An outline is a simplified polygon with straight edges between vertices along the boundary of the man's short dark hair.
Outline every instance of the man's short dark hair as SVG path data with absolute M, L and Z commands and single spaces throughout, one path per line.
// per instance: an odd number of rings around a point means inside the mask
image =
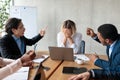
M 15 18 L 12 18 L 8 19 L 8 20 L 5 25 L 5 31 L 9 34 L 13 34 L 12 29 L 14 29 L 12 28 L 17 29 L 21 21 L 21 19 Z
M 118 35 L 119 37 L 118 32 L 116 28 L 113 24 L 104 24 L 100 26 L 99 25 L 98 31 L 104 39 L 112 39 L 110 40 L 115 41 L 118 37 Z

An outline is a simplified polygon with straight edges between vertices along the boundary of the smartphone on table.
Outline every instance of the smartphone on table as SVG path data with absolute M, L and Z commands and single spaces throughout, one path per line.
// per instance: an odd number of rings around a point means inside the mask
M 62 72 L 66 74 L 79 74 L 87 71 L 87 68 L 83 67 L 63 67 L 63 71 Z

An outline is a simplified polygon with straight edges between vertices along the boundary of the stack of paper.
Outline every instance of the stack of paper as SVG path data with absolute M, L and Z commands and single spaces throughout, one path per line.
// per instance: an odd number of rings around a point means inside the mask
M 43 58 L 34 59 L 33 62 L 40 63 L 44 61 L 45 59 L 49 57 L 49 55 L 43 55 L 42 54 Z
M 89 61 L 89 59 L 86 55 L 82 54 L 78 54 L 80 55 L 74 55 L 76 58 L 77 59 L 85 61 Z
M 27 80 L 28 79 L 29 67 L 23 67 L 15 73 L 3 79 L 4 80 Z

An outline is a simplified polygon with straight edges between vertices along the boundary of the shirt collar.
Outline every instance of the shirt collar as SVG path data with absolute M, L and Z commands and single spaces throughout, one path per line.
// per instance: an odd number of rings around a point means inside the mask
M 115 44 L 117 41 L 117 40 L 113 42 L 110 46 L 111 49 Z
M 13 37 L 15 41 L 21 38 L 18 38 L 14 35 L 11 36 Z

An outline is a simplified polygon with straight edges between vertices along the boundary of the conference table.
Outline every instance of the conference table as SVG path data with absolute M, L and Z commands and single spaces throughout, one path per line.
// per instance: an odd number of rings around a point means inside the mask
M 96 66 L 90 61 L 88 61 L 81 65 L 82 64 L 77 64 L 76 62 L 72 61 L 67 61 L 57 60 L 53 60 L 49 57 L 41 64 L 44 66 L 49 68 L 49 70 L 43 69 L 45 80 L 66 80 L 70 77 L 76 74 L 66 74 L 62 73 L 63 67 L 66 67 L 64 66 L 69 67 L 86 67 L 88 70 L 94 68 L 100 68 Z M 29 73 L 28 80 L 33 80 L 33 79 L 35 72 L 36 68 L 31 68 L 29 71 Z M 42 51 L 37 53 L 37 58 L 41 57 L 39 56 L 43 54 L 48 54 L 49 56 L 49 52 L 47 51 Z M 105 59 L 107 60 L 107 56 L 105 55 L 99 55 L 100 58 Z M 34 66 L 39 65 L 38 63 L 34 63 Z M 91 54 L 86 53 L 86 56 L 89 56 Z

